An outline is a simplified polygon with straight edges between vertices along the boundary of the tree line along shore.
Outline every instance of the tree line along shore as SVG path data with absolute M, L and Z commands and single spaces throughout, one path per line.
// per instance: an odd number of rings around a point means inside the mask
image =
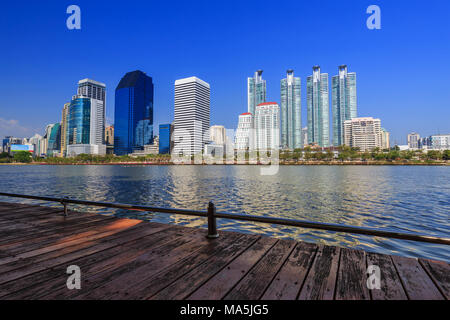
M 301 164 L 308 165 L 317 164 L 340 165 L 352 164 L 357 165 L 391 165 L 395 164 L 406 165 L 419 165 L 423 164 L 428 165 L 432 164 L 437 165 L 448 165 L 450 161 L 450 150 L 430 150 L 427 152 L 420 150 L 407 150 L 401 151 L 396 148 L 389 150 L 381 150 L 377 148 L 372 151 L 362 152 L 355 148 L 343 146 L 336 151 L 326 150 L 327 151 L 315 150 L 308 147 L 303 149 L 296 149 L 292 151 L 280 151 L 278 155 L 266 157 L 265 161 L 259 161 L 261 154 L 257 153 L 252 154 L 246 153 L 239 157 L 235 156 L 234 159 L 222 159 L 222 157 L 205 157 L 200 161 L 194 161 L 195 156 L 183 158 L 184 161 L 173 161 L 171 154 L 151 154 L 143 156 L 117 156 L 110 154 L 102 156 L 98 155 L 82 154 L 75 157 L 53 157 L 45 158 L 33 157 L 30 153 L 25 151 L 17 152 L 12 156 L 4 152 L 0 154 L 0 164 L 44 164 L 52 165 L 75 164 L 185 164 L 191 163 L 200 164 L 267 164 L 271 162 L 277 162 L 282 165 L 285 164 Z M 256 155 L 256 159 L 251 158 Z M 278 162 L 273 160 L 278 158 Z

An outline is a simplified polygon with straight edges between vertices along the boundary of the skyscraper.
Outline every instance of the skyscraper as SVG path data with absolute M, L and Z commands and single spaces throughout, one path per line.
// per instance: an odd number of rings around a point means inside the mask
M 81 95 L 86 97 L 91 98 L 102 101 L 106 108 L 106 88 L 105 84 L 86 78 L 87 79 L 83 79 L 78 82 L 78 86 L 77 95 Z
M 348 73 L 346 64 L 339 66 L 339 74 L 332 77 L 332 96 L 333 130 L 333 145 L 338 146 L 342 145 L 344 141 L 344 121 L 353 119 L 357 117 L 356 79 L 356 73 L 352 72 Z
M 256 139 L 257 149 L 265 151 L 266 150 L 271 150 L 278 149 L 280 145 L 279 118 L 279 105 L 275 102 L 266 102 L 259 104 L 256 108 L 255 121 Z
M 303 147 L 302 139 L 301 114 L 301 79 L 298 77 L 294 77 L 294 73 L 293 70 L 287 70 L 287 74 L 286 78 L 281 80 L 281 147 L 284 148 L 294 149 Z
M 75 95 L 72 100 L 69 107 L 67 119 L 67 131 L 66 135 L 67 150 L 66 152 L 67 156 L 75 156 L 81 154 L 99 154 L 103 155 L 106 153 L 105 136 L 105 106 L 103 101 L 81 95 Z
M 210 85 L 204 81 L 196 77 L 191 77 L 182 79 L 175 80 L 174 132 L 174 147 L 173 152 L 178 155 L 181 153 L 184 155 L 192 155 L 202 153 L 204 144 L 209 140 L 208 132 L 210 125 Z
M 47 126 L 46 130 L 47 136 L 47 150 L 46 154 L 48 158 L 49 157 L 56 156 L 56 154 L 59 154 L 61 145 L 60 146 L 61 140 L 61 128 L 60 123 L 54 123 L 56 124 L 51 124 Z
M 153 108 L 154 86 L 151 78 L 142 71 L 138 71 L 129 72 L 123 77 L 116 88 L 115 95 L 114 137 L 114 153 L 117 155 L 123 155 L 131 153 L 136 150 L 143 150 L 145 145 L 153 144 Z
M 62 112 L 61 131 L 61 156 L 65 156 L 66 155 L 67 147 L 67 139 L 68 119 L 70 103 L 70 102 L 64 104 Z
M 171 124 L 160 124 L 159 127 L 159 154 L 169 154 L 170 152 L 171 138 L 171 130 L 172 132 Z
M 390 147 L 390 134 L 385 128 L 381 128 L 381 149 L 389 149 Z
M 257 105 L 261 103 L 266 102 L 266 81 L 262 79 L 262 74 L 263 70 L 259 70 L 255 72 L 255 73 L 253 78 L 248 77 L 248 112 L 255 116 L 255 110 Z
M 329 147 L 329 104 L 328 81 L 328 74 L 326 73 L 321 74 L 319 66 L 313 66 L 313 75 L 307 77 L 307 112 L 308 142 L 309 144 L 316 143 L 321 147 Z

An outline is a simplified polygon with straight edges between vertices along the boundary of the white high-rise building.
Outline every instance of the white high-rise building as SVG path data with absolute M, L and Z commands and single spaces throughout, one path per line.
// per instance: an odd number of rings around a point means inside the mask
M 256 106 L 255 122 L 256 138 L 256 144 L 258 150 L 270 150 L 279 149 L 280 145 L 280 136 L 279 113 L 279 105 L 275 102 L 266 102 L 260 104 Z
M 358 118 L 353 118 L 353 119 L 344 121 L 344 144 L 348 146 L 353 147 L 359 148 L 360 151 L 368 151 L 372 150 L 377 147 L 382 148 L 382 144 L 381 123 L 380 119 L 375 119 L 371 117 L 362 117 Z
M 250 150 L 254 149 L 254 134 L 253 136 L 254 131 L 253 127 L 254 127 L 253 121 L 254 121 L 253 115 L 249 112 L 239 115 L 239 120 L 235 138 L 235 148 L 238 150 Z
M 177 155 L 193 155 L 201 153 L 204 145 L 209 139 L 208 131 L 210 126 L 210 85 L 204 81 L 196 77 L 180 79 L 175 81 L 174 130 L 173 135 L 174 147 L 173 152 Z
M 382 128 L 381 129 L 381 149 L 390 149 L 390 134 L 386 129 Z
M 77 95 L 83 96 L 103 101 L 104 104 L 106 104 L 106 86 L 104 83 L 98 82 L 94 80 L 89 79 L 85 78 L 87 79 L 83 79 L 78 82 L 78 86 Z
M 420 136 L 418 133 L 410 133 L 412 134 L 408 134 L 407 138 L 408 144 L 408 148 L 411 149 L 417 149 L 419 148 L 419 144 Z

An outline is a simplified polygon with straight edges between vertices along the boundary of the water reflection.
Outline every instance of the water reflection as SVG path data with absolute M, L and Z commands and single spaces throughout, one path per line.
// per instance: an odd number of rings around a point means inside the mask
M 450 194 L 450 170 L 446 167 L 352 166 L 281 166 L 278 174 L 273 176 L 262 176 L 258 166 L 185 166 L 0 166 L 0 191 L 43 195 L 62 196 L 99 201 L 145 204 L 154 206 L 205 210 L 209 201 L 214 201 L 219 211 L 269 216 L 380 228 L 393 231 L 414 232 L 449 238 Z M 291 238 L 312 242 L 364 249 L 372 251 L 450 261 L 450 248 L 443 246 L 388 239 L 262 224 L 219 219 L 219 229 L 263 234 L 283 238 Z M 94 207 L 88 209 L 104 214 L 111 214 L 167 223 L 173 223 L 206 228 L 205 219 L 174 215 L 135 212 Z M 29 200 L 16 200 L 1 198 L 8 201 L 34 202 Z

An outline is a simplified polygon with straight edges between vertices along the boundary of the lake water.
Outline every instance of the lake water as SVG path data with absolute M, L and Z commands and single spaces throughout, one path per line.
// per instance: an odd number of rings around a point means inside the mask
M 441 237 L 450 237 L 450 168 L 433 166 L 280 166 L 278 174 L 269 176 L 260 174 L 260 166 L 229 165 L 197 166 L 193 165 L 175 166 L 14 166 L 0 165 L 0 191 L 37 195 L 62 196 L 89 200 L 150 205 L 154 206 L 206 210 L 209 201 L 214 201 L 218 211 L 269 216 L 367 227 L 400 232 L 410 232 Z M 450 246 L 426 244 L 418 242 L 388 239 L 246 222 L 218 219 L 218 230 L 230 230 L 346 247 L 376 252 L 414 257 L 423 257 L 450 262 Z M 104 214 L 111 214 L 167 223 L 173 223 L 198 227 L 206 227 L 206 219 L 175 215 L 140 213 L 93 207 L 88 210 Z M 35 202 L 30 200 L 0 197 L 0 201 Z M 44 203 L 51 206 L 58 205 L 54 203 Z M 87 207 L 78 207 L 80 211 Z

